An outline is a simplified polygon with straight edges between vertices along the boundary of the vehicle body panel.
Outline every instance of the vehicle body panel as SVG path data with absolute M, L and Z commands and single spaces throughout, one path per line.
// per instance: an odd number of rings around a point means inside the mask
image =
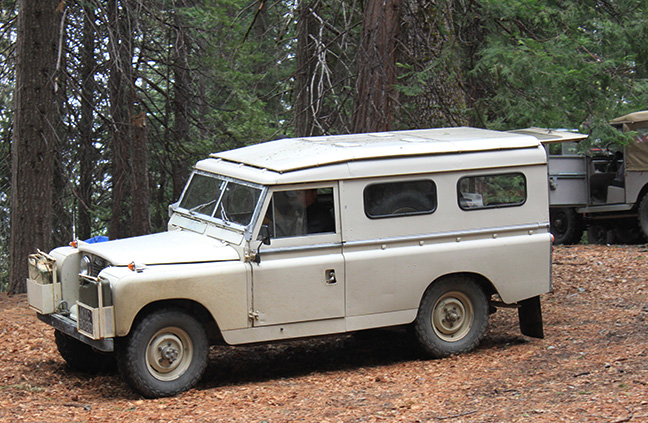
M 239 255 L 235 249 L 219 240 L 212 237 L 203 236 L 191 231 L 169 231 L 160 233 L 93 244 L 80 243 L 79 251 L 83 253 L 90 253 L 101 256 L 115 266 L 125 266 L 132 262 L 140 263 L 145 265 L 220 261 L 239 260 Z
M 127 336 L 135 318 L 144 307 L 157 302 L 173 300 L 190 300 L 202 305 L 211 313 L 221 330 L 226 330 L 246 328 L 249 324 L 248 316 L 249 302 L 248 304 L 250 270 L 248 265 L 239 261 L 230 261 L 226 262 L 182 264 L 151 266 L 142 272 L 134 272 L 122 267 L 107 268 L 100 275 L 111 282 L 114 300 L 116 336 Z

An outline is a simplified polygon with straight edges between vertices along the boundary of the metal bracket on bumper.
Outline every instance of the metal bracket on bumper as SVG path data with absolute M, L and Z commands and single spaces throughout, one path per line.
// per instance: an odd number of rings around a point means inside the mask
M 38 313 L 37 314 L 38 319 L 60 331 L 88 345 L 97 350 L 104 352 L 114 352 L 114 338 L 109 338 L 95 340 L 81 334 L 77 331 L 76 322 L 67 317 L 56 314 L 49 314 L 45 315 Z

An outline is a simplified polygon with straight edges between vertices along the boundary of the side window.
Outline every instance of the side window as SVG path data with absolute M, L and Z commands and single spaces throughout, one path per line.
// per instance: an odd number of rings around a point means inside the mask
M 382 183 L 373 184 L 366 187 L 363 194 L 365 214 L 371 219 L 412 215 L 431 214 L 436 210 L 437 204 L 437 195 L 435 183 L 431 180 L 422 180 Z
M 524 204 L 527 196 L 526 179 L 522 173 L 508 173 L 504 174 L 464 177 L 459 180 L 458 185 L 458 202 L 461 209 L 465 210 L 517 206 Z
M 327 188 L 296 190 L 275 192 L 272 197 L 270 205 L 264 219 L 264 224 L 269 226 L 271 238 L 284 238 L 324 233 L 335 233 L 335 226 L 333 188 Z

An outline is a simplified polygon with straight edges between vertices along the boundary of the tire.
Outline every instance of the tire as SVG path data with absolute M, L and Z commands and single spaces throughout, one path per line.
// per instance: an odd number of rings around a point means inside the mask
M 148 315 L 138 322 L 127 337 L 121 339 L 117 346 L 117 362 L 120 373 L 125 382 L 136 392 L 147 398 L 156 398 L 174 395 L 193 388 L 202 376 L 207 366 L 209 345 L 207 337 L 202 325 L 193 317 L 182 310 L 159 310 Z
M 116 369 L 114 355 L 98 352 L 88 345 L 55 329 L 55 343 L 59 352 L 62 357 L 73 370 L 91 374 L 112 372 Z
M 581 240 L 584 230 L 581 217 L 571 208 L 554 208 L 550 210 L 550 230 L 554 237 L 554 244 L 577 244 Z
M 478 345 L 485 333 L 488 323 L 488 303 L 485 293 L 473 279 L 465 276 L 453 276 L 434 283 L 426 290 L 420 305 L 414 326 L 417 339 L 426 354 L 435 358 L 439 358 L 470 351 Z
M 639 226 L 646 240 L 648 240 L 648 192 L 642 198 L 638 208 L 638 214 Z
M 606 226 L 598 224 L 593 224 L 588 227 L 587 232 L 587 236 L 588 244 L 605 245 L 610 243 L 610 239 L 608 235 L 608 230 Z
M 642 243 L 644 240 L 644 236 L 642 232 L 641 228 L 635 227 L 616 227 L 611 230 L 612 241 L 616 244 L 632 245 Z
M 431 211 L 434 207 L 433 202 L 423 194 L 415 192 L 402 192 L 395 194 L 385 201 L 377 212 L 377 216 L 392 216 L 427 213 Z

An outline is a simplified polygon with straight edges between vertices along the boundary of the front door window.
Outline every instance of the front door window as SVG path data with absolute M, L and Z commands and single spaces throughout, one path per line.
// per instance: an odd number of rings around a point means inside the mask
M 263 223 L 269 226 L 271 238 L 288 238 L 314 234 L 335 233 L 335 215 L 332 188 L 311 188 L 307 189 L 274 192 L 272 199 Z

